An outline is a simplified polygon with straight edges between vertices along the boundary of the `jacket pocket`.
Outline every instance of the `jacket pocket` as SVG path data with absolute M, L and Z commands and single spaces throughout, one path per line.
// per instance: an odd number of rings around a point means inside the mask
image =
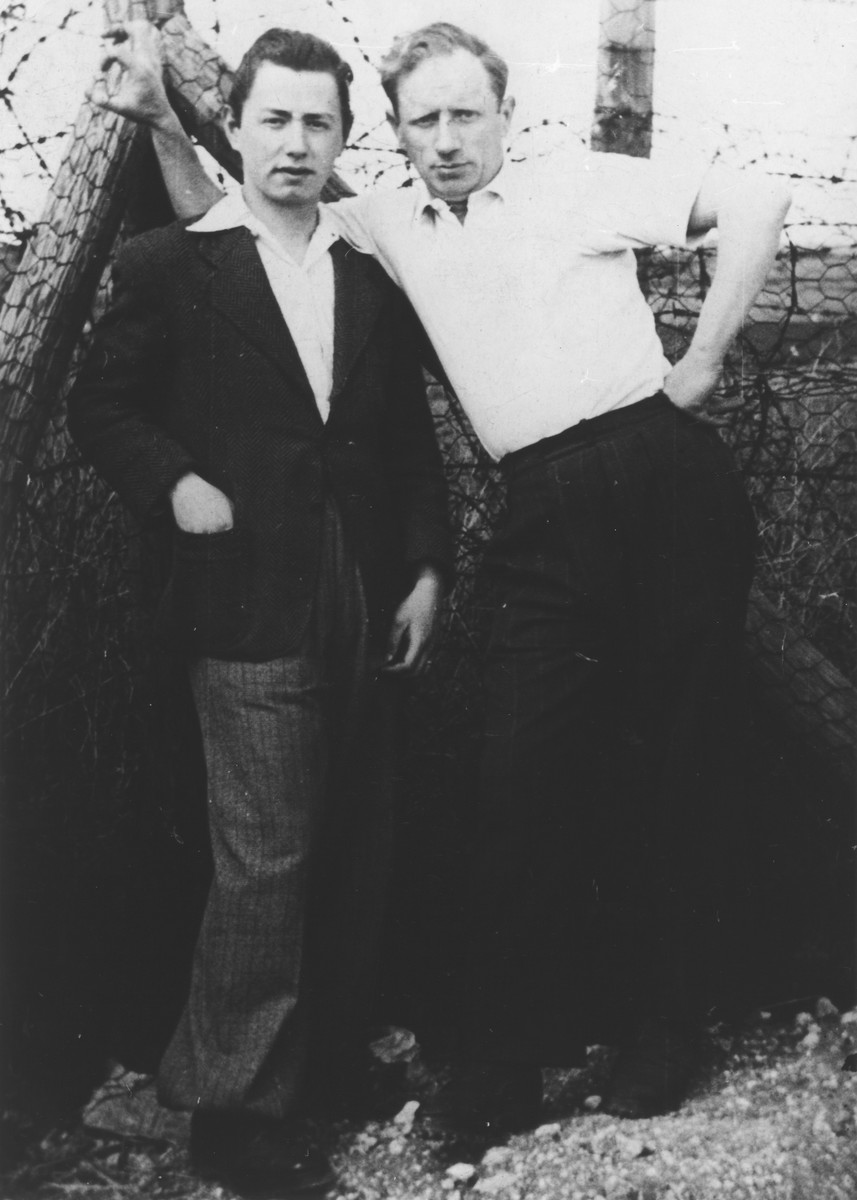
M 245 540 L 240 530 L 234 528 L 210 534 L 189 533 L 178 529 L 174 531 L 172 572 L 162 606 L 167 636 L 175 649 L 192 656 L 228 657 L 244 633 L 247 613 L 247 577 L 249 564 Z

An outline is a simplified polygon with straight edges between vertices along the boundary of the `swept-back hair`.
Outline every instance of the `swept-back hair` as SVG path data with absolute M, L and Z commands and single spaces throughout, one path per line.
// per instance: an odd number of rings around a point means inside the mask
M 399 81 L 415 70 L 420 63 L 429 58 L 452 54 L 458 49 L 465 49 L 480 60 L 488 73 L 492 89 L 499 105 L 504 99 L 508 78 L 508 67 L 505 61 L 481 39 L 448 22 L 437 22 L 395 39 L 391 48 L 382 60 L 380 68 L 382 85 L 392 107 L 394 115 L 398 116 L 397 96 Z
M 350 105 L 349 86 L 353 78 L 352 69 L 329 43 L 311 34 L 299 31 L 273 27 L 261 35 L 250 47 L 243 57 L 234 76 L 228 104 L 236 123 L 240 123 L 244 104 L 252 88 L 258 70 L 266 61 L 297 71 L 329 73 L 336 81 L 342 118 L 343 137 L 347 138 L 353 122 L 353 116 Z

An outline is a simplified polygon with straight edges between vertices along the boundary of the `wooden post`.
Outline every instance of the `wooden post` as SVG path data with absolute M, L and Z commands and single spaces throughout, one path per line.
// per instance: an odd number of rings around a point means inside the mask
M 593 149 L 647 158 L 651 150 L 655 20 L 655 0 L 601 0 L 597 91 L 591 143 Z
M 835 774 L 852 781 L 854 777 L 854 732 L 857 727 L 857 690 L 810 641 L 780 615 L 756 588 L 749 599 L 746 637 L 753 671 L 766 701 L 786 726 L 813 748 Z M 597 96 L 591 138 L 592 149 L 648 158 L 651 150 L 655 20 L 655 0 L 601 0 Z
M 86 100 L 78 113 L 69 147 L 51 188 L 46 205 L 7 292 L 0 318 L 0 529 L 5 540 L 30 467 L 63 388 L 73 352 L 85 322 L 126 205 L 134 161 L 144 143 L 134 125 Z M 150 16 L 147 0 L 106 0 L 107 24 Z M 160 17 L 180 7 L 178 1 L 156 0 Z

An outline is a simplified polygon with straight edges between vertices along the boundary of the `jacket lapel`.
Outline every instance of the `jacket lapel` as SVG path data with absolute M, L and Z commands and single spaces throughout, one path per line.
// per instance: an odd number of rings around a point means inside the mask
M 213 268 L 211 283 L 211 306 L 232 323 L 255 348 L 279 368 L 293 386 L 303 393 L 310 404 L 317 411 L 311 387 L 293 339 L 272 290 L 257 250 L 253 236 L 246 228 L 241 227 L 216 234 L 194 235 L 199 253 Z
M 366 343 L 377 320 L 384 298 L 383 287 L 373 260 L 354 249 L 340 239 L 331 246 L 334 269 L 335 292 L 334 327 L 334 360 L 331 402 L 333 403 L 345 385 L 354 362 Z

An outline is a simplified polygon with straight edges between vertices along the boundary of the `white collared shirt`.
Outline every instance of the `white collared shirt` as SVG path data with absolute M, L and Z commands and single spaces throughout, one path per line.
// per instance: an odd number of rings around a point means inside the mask
M 555 154 L 548 159 L 520 164 L 508 160 L 488 186 L 470 196 L 466 221 L 462 226 L 443 201 L 432 198 L 421 180 L 411 187 L 346 199 L 328 207 L 344 237 L 361 250 L 373 254 L 408 295 L 478 436 L 495 459 L 606 411 L 628 405 L 660 389 L 668 369 L 651 312 L 637 284 L 633 247 L 656 244 L 686 245 L 688 220 L 706 165 L 693 160 L 680 165 L 584 151 Z
M 266 225 L 252 214 L 240 192 L 233 192 L 219 201 L 200 219 L 188 227 L 188 232 L 203 234 L 244 226 L 253 234 L 261 260 L 275 297 L 293 339 L 313 392 L 322 419 L 326 421 L 329 415 L 333 376 L 334 311 L 335 297 L 333 265 L 329 250 L 340 234 L 323 205 L 319 209 L 319 221 L 310 241 L 303 262 L 299 265 L 282 246 Z

